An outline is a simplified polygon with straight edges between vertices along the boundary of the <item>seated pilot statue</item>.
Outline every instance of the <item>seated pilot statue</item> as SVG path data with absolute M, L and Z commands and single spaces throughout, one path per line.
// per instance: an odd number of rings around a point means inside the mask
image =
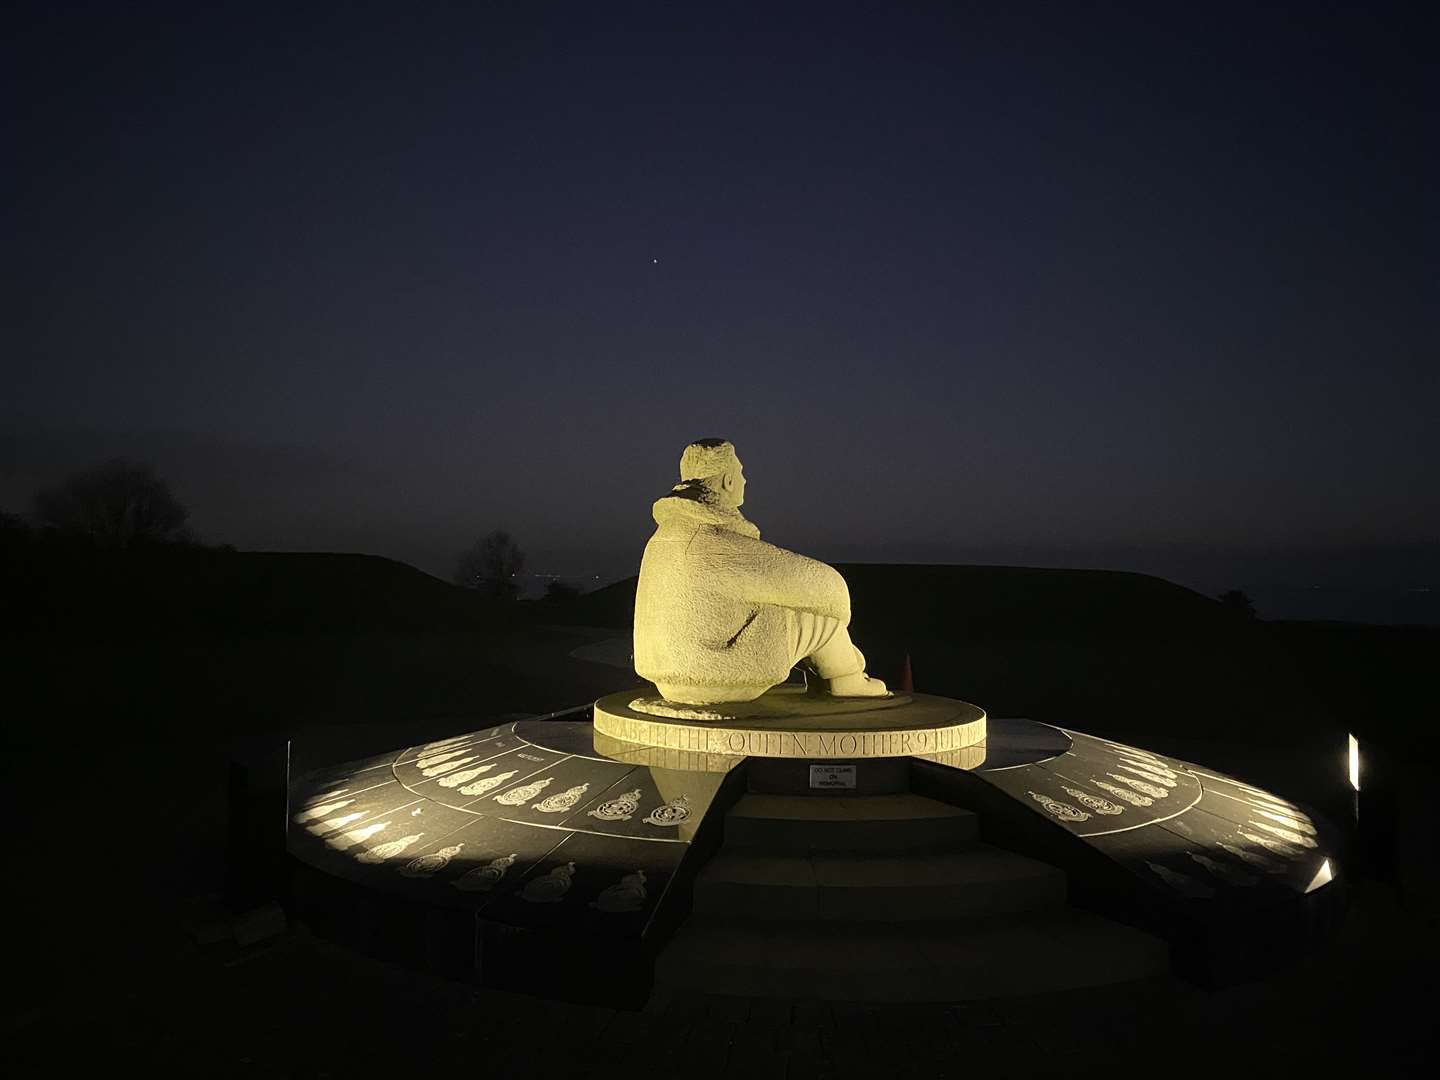
M 865 659 L 849 638 L 850 602 L 845 579 L 830 566 L 759 540 L 759 529 L 740 513 L 745 487 L 743 468 L 730 441 L 706 438 L 686 446 L 680 461 L 680 483 L 652 506 L 657 529 L 645 548 L 638 581 L 634 627 L 634 663 L 637 674 L 655 683 L 665 700 L 694 705 L 752 701 L 785 679 L 797 663 L 822 681 L 826 693 L 839 697 L 886 697 L 886 684 L 865 674 Z

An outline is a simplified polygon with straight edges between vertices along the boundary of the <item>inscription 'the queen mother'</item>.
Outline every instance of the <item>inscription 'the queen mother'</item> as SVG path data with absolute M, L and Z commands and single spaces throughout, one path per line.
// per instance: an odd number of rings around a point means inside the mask
M 690 723 L 660 722 L 613 715 L 597 708 L 595 715 L 596 729 L 613 738 L 643 745 L 714 754 L 807 759 L 889 757 L 942 753 L 981 743 L 985 737 L 984 718 L 947 726 L 881 731 L 814 731 L 737 729 Z

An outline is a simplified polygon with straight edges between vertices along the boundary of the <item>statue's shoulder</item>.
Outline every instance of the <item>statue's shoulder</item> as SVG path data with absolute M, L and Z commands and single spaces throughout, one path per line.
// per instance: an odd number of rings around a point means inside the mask
M 682 485 L 670 494 L 656 501 L 652 507 L 652 516 L 660 530 L 669 528 L 692 531 L 705 530 L 720 534 L 735 534 L 758 540 L 760 535 L 759 529 L 735 509 L 719 505 L 698 497 Z

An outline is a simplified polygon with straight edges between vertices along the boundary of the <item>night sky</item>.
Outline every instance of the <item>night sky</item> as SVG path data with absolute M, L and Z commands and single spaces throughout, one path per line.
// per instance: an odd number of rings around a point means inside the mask
M 399 558 L 445 577 L 465 542 L 498 525 L 512 530 L 538 570 L 632 573 L 686 441 L 715 434 L 735 440 L 750 480 L 745 510 L 770 540 L 830 560 L 975 561 L 1126 567 L 1225 586 L 1261 559 L 1271 575 L 1359 574 L 1406 585 L 1433 571 L 1440 524 L 1434 208 L 1434 83 L 1421 64 L 1427 37 L 1403 6 L 1367 5 L 934 5 L 935 16 L 823 4 L 781 15 L 769 5 L 370 5 L 44 4 L 10 15 L 3 71 L 12 165 L 0 171 L 5 263 L 0 509 L 25 511 L 33 488 L 113 453 L 151 460 L 188 503 L 201 538 L 247 548 L 363 551 Z

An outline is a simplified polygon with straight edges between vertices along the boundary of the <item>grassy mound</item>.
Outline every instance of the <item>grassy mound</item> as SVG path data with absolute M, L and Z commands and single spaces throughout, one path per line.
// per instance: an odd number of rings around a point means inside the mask
M 1017 638 L 1144 640 L 1159 635 L 1169 637 L 1204 637 L 1232 630 L 1247 621 L 1216 601 L 1162 579 L 1137 573 L 988 566 L 837 564 L 850 587 L 856 631 L 886 637 L 972 641 Z M 637 578 L 631 577 L 581 597 L 574 613 L 594 625 L 630 629 Z
M 259 553 L 170 546 L 124 551 L 89 549 L 73 545 L 39 544 L 14 552 L 5 565 L 5 630 L 95 638 L 120 634 L 213 633 L 227 636 L 320 631 L 354 633 L 435 631 L 484 628 L 497 620 L 496 606 L 474 592 L 453 586 L 403 563 L 375 556 L 352 554 Z

